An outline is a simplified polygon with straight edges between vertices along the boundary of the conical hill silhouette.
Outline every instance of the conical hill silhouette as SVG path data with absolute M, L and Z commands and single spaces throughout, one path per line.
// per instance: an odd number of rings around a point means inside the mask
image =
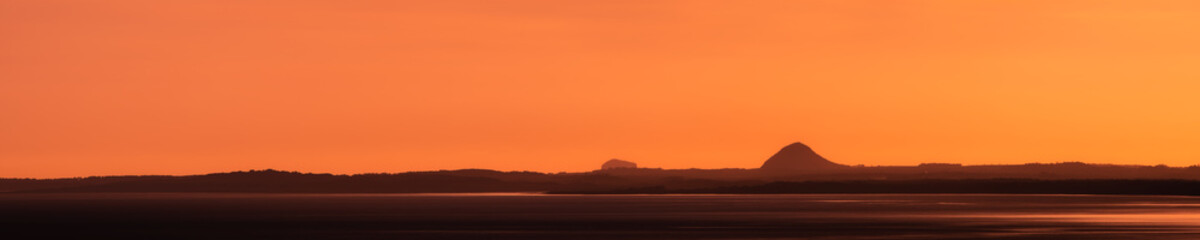
M 785 147 L 768 159 L 760 168 L 766 170 L 815 170 L 844 168 L 846 166 L 832 162 L 819 155 L 808 146 L 800 142 L 796 142 Z

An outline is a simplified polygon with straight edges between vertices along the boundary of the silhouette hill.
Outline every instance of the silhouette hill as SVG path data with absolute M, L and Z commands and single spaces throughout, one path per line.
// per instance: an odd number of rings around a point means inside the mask
M 821 156 L 808 146 L 800 142 L 796 142 L 786 146 L 768 159 L 760 168 L 766 170 L 784 170 L 807 171 L 834 169 L 848 167 L 830 161 Z
M 612 159 L 602 164 L 601 169 L 604 170 L 612 169 L 629 168 L 637 168 L 637 164 L 633 162 L 616 159 Z

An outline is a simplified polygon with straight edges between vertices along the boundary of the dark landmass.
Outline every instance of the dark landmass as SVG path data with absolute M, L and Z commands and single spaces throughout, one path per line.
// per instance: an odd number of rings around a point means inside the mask
M 696 178 L 645 176 L 623 176 L 600 171 L 585 173 L 550 174 L 533 172 L 506 172 L 470 169 L 466 170 L 398 173 L 394 174 L 368 174 L 342 175 L 289 172 L 274 170 L 257 170 L 189 176 L 113 177 L 95 177 L 76 179 L 33 180 L 29 179 L 0 179 L 0 191 L 9 192 L 229 192 L 256 193 L 452 193 L 475 192 L 534 192 L 557 191 L 596 191 L 610 189 L 619 189 L 643 186 L 665 186 L 682 189 L 734 185 L 761 184 L 765 181 L 741 180 L 719 180 Z
M 550 192 L 562 194 L 840 194 L 863 193 L 906 194 L 1098 194 L 1121 195 L 1183 195 L 1200 196 L 1200 181 L 1192 180 L 1167 180 L 1101 179 L 1062 180 L 1016 179 L 920 179 L 918 180 L 859 180 L 837 181 L 779 182 L 759 185 L 689 189 L 670 189 L 663 187 L 653 187 L 635 188 L 606 191 L 576 191 Z
M 636 168 L 636 163 L 620 160 L 607 161 L 601 170 L 577 173 L 506 172 L 476 169 L 417 172 L 343 175 L 302 173 L 272 170 L 257 170 L 187 176 L 121 176 L 60 179 L 0 179 L 0 192 L 226 192 L 281 193 L 434 193 L 501 192 L 602 193 L 1042 193 L 1195 195 L 1200 186 L 1200 166 L 1184 167 L 1088 164 L 1076 162 L 1044 164 L 964 166 L 950 163 L 929 163 L 916 166 L 884 166 L 880 167 L 848 166 L 828 161 L 804 144 L 796 143 L 783 148 L 757 169 L 662 169 Z

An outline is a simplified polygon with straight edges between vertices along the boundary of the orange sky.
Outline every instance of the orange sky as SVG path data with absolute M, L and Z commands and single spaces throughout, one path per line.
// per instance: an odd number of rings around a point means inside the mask
M 122 174 L 187 174 L 266 168 L 318 172 L 346 173 L 475 168 L 558 172 L 592 170 L 608 158 L 623 158 L 651 168 L 754 168 L 780 147 L 794 141 L 803 141 L 831 160 L 845 164 L 906 165 L 928 162 L 979 164 L 1076 161 L 1184 166 L 1200 164 L 1200 5 L 1195 1 L 566 1 L 370 1 L 96 0 L 92 1 L 0 0 L 0 177 L 58 177 Z

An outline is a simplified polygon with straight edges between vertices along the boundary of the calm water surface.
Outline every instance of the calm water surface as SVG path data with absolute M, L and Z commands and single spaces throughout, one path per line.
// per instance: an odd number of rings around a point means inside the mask
M 804 195 L 555 195 L 527 194 L 161 194 L 122 193 L 118 194 L 0 194 L 0 230 L 17 239 L 86 238 L 160 239 L 1200 239 L 1200 198 L 1163 196 L 1026 195 L 860 194 Z

